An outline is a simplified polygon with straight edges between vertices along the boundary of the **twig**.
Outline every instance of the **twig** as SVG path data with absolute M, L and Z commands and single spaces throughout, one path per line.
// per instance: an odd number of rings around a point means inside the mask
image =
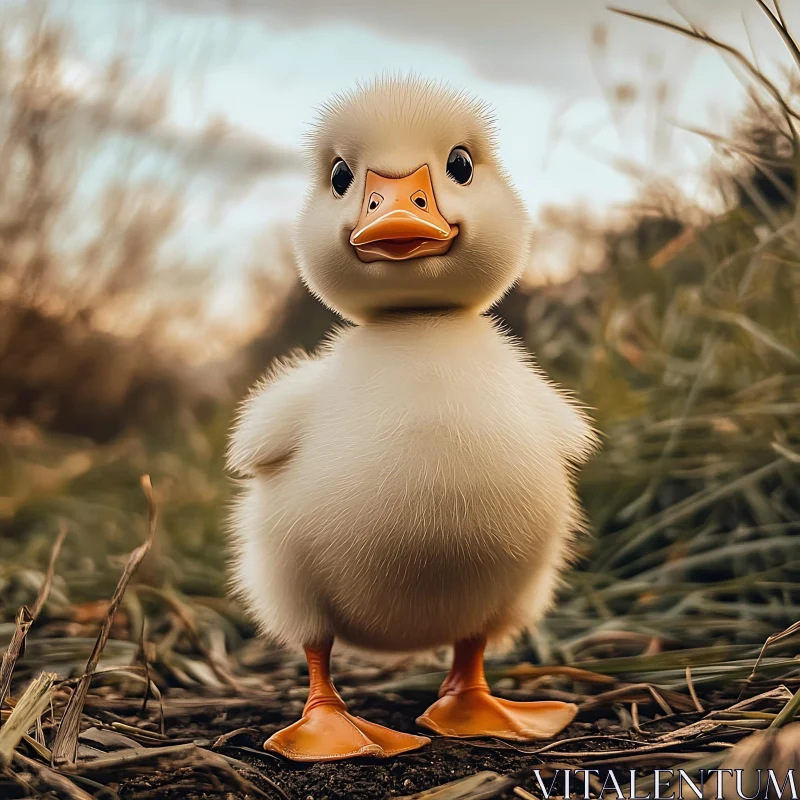
M 18 658 L 23 651 L 25 639 L 33 621 L 33 616 L 27 606 L 23 605 L 19 608 L 15 620 L 15 629 L 8 647 L 3 657 L 0 667 L 0 708 L 2 706 L 8 693 L 13 672 Z
M 640 726 L 639 715 L 638 702 L 634 701 L 631 704 L 631 713 L 633 728 L 638 734 L 643 734 Z
M 691 710 L 692 706 L 686 697 L 679 693 L 662 689 L 658 690 L 650 684 L 643 683 L 625 685 L 615 689 L 590 697 L 580 705 L 580 709 L 584 711 L 603 706 L 613 701 L 638 699 L 643 696 L 648 695 L 661 709 L 666 715 L 673 715 L 674 713 L 666 698 L 668 697 L 678 707 L 682 710 Z
M 253 733 L 257 734 L 259 733 L 255 728 L 245 727 L 240 727 L 218 737 L 214 742 L 211 747 L 215 750 L 224 746 L 234 738 L 245 733 Z
M 156 685 L 151 681 L 150 672 L 150 661 L 146 646 L 146 634 L 147 620 L 146 616 L 142 615 L 142 623 L 140 637 L 140 654 L 144 669 L 146 687 L 138 717 L 144 717 L 147 709 L 147 705 L 151 694 L 151 689 Z M 159 707 L 160 733 L 165 735 L 165 727 L 163 699 L 159 691 L 157 696 Z
M 140 481 L 147 501 L 148 509 L 148 534 L 145 542 L 134 550 L 130 555 L 109 606 L 100 632 L 81 678 L 69 701 L 58 729 L 52 750 L 52 763 L 57 764 L 63 762 L 74 763 L 77 757 L 78 741 L 81 716 L 88 692 L 91 680 L 109 636 L 116 611 L 123 597 L 126 588 L 132 576 L 151 547 L 156 532 L 157 512 L 149 476 L 145 474 Z
M 741 697 L 745 689 L 755 677 L 757 670 L 763 660 L 770 645 L 789 637 L 800 631 L 800 620 L 781 632 L 772 635 L 767 638 L 753 666 L 752 671 L 746 680 L 740 696 Z
M 616 679 L 611 676 L 601 674 L 570 666 L 552 665 L 538 667 L 526 662 L 509 669 L 507 676 L 519 680 L 531 680 L 553 675 L 562 675 L 570 678 L 574 681 L 582 681 L 590 683 L 596 683 L 611 684 L 616 683 Z
M 800 464 L 800 454 L 786 447 L 779 442 L 772 442 L 771 448 L 783 456 L 789 461 L 796 464 Z
M 68 778 L 47 766 L 25 756 L 19 753 L 14 753 L 14 760 L 27 770 L 31 771 L 50 786 L 62 792 L 74 800 L 95 800 L 95 798 L 76 785 Z
M 705 713 L 705 710 L 698 698 L 691 676 L 691 667 L 687 664 L 685 673 L 688 690 L 698 712 Z
M 192 743 L 152 747 L 128 748 L 117 753 L 100 757 L 85 763 L 70 765 L 79 774 L 94 772 L 117 771 L 122 768 L 142 762 L 165 759 L 178 760 L 193 765 L 203 764 L 218 768 L 227 775 L 234 779 L 240 789 L 260 797 L 268 797 L 263 791 L 239 774 L 235 768 L 251 771 L 257 771 L 238 759 L 216 753 Z M 260 777 L 285 800 L 291 800 L 283 789 L 266 776 L 258 773 Z
M 34 622 L 38 617 L 48 598 L 54 576 L 55 566 L 68 531 L 66 524 L 62 523 L 58 535 L 52 548 L 48 565 L 45 575 L 33 607 L 31 611 Z
M 16 627 L 14 633 L 0 665 L 0 709 L 7 697 L 14 669 L 19 656 L 24 653 L 25 639 L 30 628 L 37 618 L 48 598 L 54 574 L 55 566 L 62 545 L 67 532 L 67 527 L 63 523 L 52 549 L 47 570 L 33 606 L 30 610 L 24 604 L 19 610 L 16 617 Z

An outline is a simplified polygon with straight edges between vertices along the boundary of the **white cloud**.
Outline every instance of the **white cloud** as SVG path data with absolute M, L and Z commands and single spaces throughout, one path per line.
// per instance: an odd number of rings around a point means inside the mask
M 614 59 L 633 62 L 649 49 L 662 45 L 672 51 L 674 43 L 664 45 L 664 32 L 645 24 L 626 22 L 608 10 L 608 0 L 492 0 L 405 0 L 401 3 L 370 0 L 169 0 L 150 0 L 208 20 L 221 13 L 256 21 L 283 37 L 294 28 L 303 32 L 315 27 L 366 28 L 381 36 L 388 36 L 405 43 L 423 42 L 464 55 L 477 73 L 493 81 L 516 84 L 531 84 L 558 92 L 592 92 L 592 63 L 587 53 L 593 27 L 600 24 L 622 32 L 613 39 Z M 676 6 L 693 22 L 726 33 L 740 27 L 741 14 L 763 17 L 751 0 L 684 0 L 676 5 L 668 0 L 620 0 L 614 5 L 683 22 Z M 343 52 L 357 45 L 345 36 L 338 42 Z M 747 42 L 739 29 L 738 41 Z

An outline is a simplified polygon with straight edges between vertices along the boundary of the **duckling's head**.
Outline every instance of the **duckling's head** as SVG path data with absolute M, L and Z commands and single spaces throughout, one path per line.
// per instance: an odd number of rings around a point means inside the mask
M 346 318 L 360 323 L 397 310 L 451 309 L 486 310 L 503 295 L 521 274 L 528 248 L 529 223 L 523 205 L 498 161 L 492 118 L 485 105 L 448 87 L 414 78 L 382 78 L 327 103 L 308 143 L 312 183 L 296 232 L 302 278 L 316 295 Z

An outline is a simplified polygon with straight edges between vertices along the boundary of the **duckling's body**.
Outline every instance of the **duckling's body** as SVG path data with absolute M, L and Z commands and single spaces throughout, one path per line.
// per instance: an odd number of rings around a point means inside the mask
M 256 470 L 236 510 L 237 582 L 264 631 L 288 644 L 297 645 L 334 636 L 357 646 L 386 651 L 420 650 L 483 633 L 491 637 L 536 621 L 546 609 L 580 517 L 571 488 L 570 466 L 586 457 L 593 440 L 584 418 L 532 365 L 528 356 L 486 316 L 454 313 L 397 315 L 340 333 L 320 357 L 297 361 L 260 388 L 246 405 L 233 441 L 232 461 L 241 471 Z M 285 463 L 257 470 L 258 461 L 275 460 L 276 446 L 288 453 Z
M 491 118 L 483 105 L 446 87 L 413 79 L 387 78 L 336 99 L 326 107 L 309 145 L 311 187 L 299 221 L 296 241 L 302 278 L 314 293 L 357 326 L 342 331 L 319 354 L 285 363 L 260 385 L 245 404 L 231 439 L 229 466 L 246 480 L 233 517 L 235 583 L 264 632 L 288 645 L 304 647 L 309 666 L 310 695 L 301 720 L 270 737 L 264 747 L 295 760 L 316 761 L 365 755 L 389 756 L 422 746 L 428 738 L 395 732 L 348 714 L 330 679 L 329 660 L 335 638 L 378 651 L 412 651 L 453 643 L 453 665 L 436 702 L 418 719 L 419 724 L 444 736 L 491 736 L 520 740 L 550 737 L 570 723 L 578 708 L 558 701 L 515 703 L 492 697 L 482 671 L 486 640 L 536 621 L 543 614 L 569 558 L 571 541 L 582 520 L 572 489 L 572 469 L 587 457 L 595 440 L 585 417 L 538 372 L 521 349 L 484 314 L 520 276 L 526 262 L 529 226 L 522 204 L 498 161 Z

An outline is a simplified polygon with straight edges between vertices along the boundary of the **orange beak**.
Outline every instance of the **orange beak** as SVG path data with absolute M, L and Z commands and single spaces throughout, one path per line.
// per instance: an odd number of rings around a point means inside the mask
M 371 171 L 367 172 L 363 206 L 358 223 L 351 233 L 350 242 L 354 247 L 360 260 L 366 262 L 382 260 L 396 261 L 447 253 L 458 231 L 458 226 L 449 224 L 437 208 L 428 166 L 424 165 L 410 175 L 399 179 L 386 178 Z

